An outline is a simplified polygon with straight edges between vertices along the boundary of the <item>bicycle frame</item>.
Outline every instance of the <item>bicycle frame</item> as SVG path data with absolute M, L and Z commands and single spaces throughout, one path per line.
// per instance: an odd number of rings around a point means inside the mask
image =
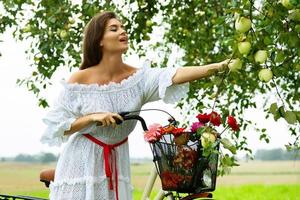
M 150 175 L 145 186 L 142 197 L 142 200 L 148 200 L 150 196 L 152 190 L 156 179 L 158 174 L 157 175 L 156 167 L 154 166 L 151 171 Z M 166 195 L 169 192 L 163 191 L 161 188 L 160 190 L 157 195 L 156 194 L 155 200 L 163 200 Z M 173 196 L 168 194 L 167 199 L 172 200 L 173 200 Z

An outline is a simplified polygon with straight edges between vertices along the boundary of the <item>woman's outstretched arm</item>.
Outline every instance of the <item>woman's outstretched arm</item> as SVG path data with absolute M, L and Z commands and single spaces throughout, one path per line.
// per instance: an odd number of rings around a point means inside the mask
M 173 77 L 172 80 L 173 84 L 179 84 L 196 80 L 209 76 L 215 73 L 215 72 L 224 70 L 227 66 L 229 61 L 229 59 L 223 61 L 222 62 L 216 63 L 200 66 L 190 66 L 179 68 L 178 68 L 176 73 Z

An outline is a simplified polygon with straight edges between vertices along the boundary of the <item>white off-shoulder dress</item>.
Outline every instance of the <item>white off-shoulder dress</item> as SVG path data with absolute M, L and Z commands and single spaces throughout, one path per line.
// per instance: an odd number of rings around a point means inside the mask
M 118 112 L 139 110 L 145 103 L 162 99 L 165 103 L 174 103 L 182 98 L 186 97 L 188 90 L 188 83 L 172 85 L 172 78 L 176 72 L 176 68 L 151 68 L 148 64 L 139 69 L 131 76 L 119 83 L 112 82 L 105 85 L 68 83 L 62 81 L 63 89 L 60 94 L 55 103 L 43 120 L 47 127 L 41 139 L 42 143 L 59 146 L 64 142 L 67 142 L 59 158 L 56 168 L 55 180 L 50 185 L 50 199 L 55 200 L 116 200 L 116 183 L 115 176 L 113 178 L 114 190 L 109 189 L 109 181 L 105 171 L 104 162 L 104 155 L 103 148 L 82 135 L 88 133 L 91 135 L 106 144 L 115 144 L 125 139 L 133 130 L 137 122 L 133 120 L 126 121 L 114 128 L 110 127 L 100 127 L 93 124 L 69 136 L 64 136 L 64 131 L 69 130 L 76 118 L 90 113 L 101 112 Z M 130 164 L 128 142 L 125 143 L 115 148 L 114 152 L 118 177 L 118 196 L 120 200 L 132 200 L 132 187 L 130 181 Z M 117 172 L 112 170 L 113 174 Z

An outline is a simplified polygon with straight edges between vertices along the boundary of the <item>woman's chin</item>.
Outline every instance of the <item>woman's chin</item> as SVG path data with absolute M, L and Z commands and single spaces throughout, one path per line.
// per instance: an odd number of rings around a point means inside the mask
M 121 51 L 123 52 L 121 53 L 126 53 L 128 49 L 128 46 L 124 48 L 123 47 Z

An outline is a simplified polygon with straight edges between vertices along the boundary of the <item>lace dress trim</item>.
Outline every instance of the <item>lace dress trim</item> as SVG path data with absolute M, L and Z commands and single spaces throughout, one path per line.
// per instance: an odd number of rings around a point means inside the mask
M 73 83 L 69 83 L 64 80 L 64 79 L 60 81 L 63 86 L 67 89 L 72 91 L 85 92 L 93 92 L 97 91 L 106 92 L 116 92 L 120 90 L 125 90 L 133 86 L 139 82 L 142 77 L 142 75 L 148 66 L 144 65 L 145 66 L 141 68 L 125 79 L 118 83 L 116 82 L 111 82 L 107 84 L 103 84 L 103 85 L 96 83 L 89 84 Z

